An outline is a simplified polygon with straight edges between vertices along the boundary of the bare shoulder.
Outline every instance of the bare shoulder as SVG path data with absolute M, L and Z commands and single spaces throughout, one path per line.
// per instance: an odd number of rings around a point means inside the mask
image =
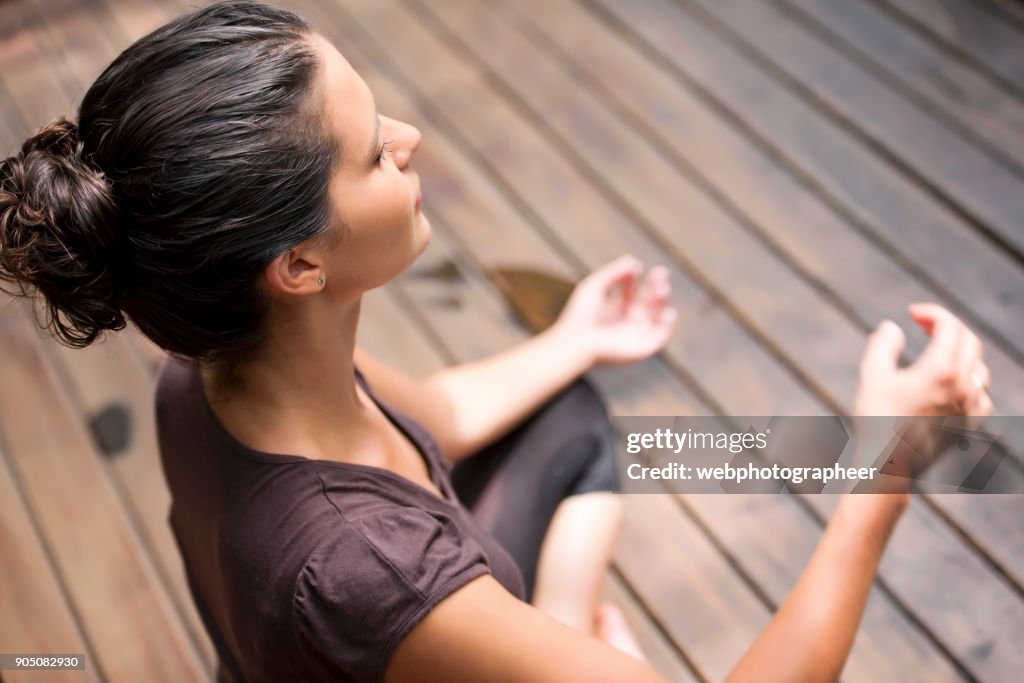
M 632 683 L 664 683 L 665 679 L 647 665 L 597 639 L 567 627 L 511 595 L 489 574 L 471 581 L 440 603 L 400 643 L 389 664 L 386 680 L 390 683 L 437 682 L 563 683 L 574 681 L 628 681 Z

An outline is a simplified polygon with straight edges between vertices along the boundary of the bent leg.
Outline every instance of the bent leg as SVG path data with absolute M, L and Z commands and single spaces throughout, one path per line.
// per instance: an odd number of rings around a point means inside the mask
M 457 464 L 451 478 L 459 497 L 479 522 L 497 538 L 519 564 L 527 590 L 527 599 L 550 616 L 599 638 L 640 659 L 645 659 L 620 610 L 610 603 L 600 603 L 600 589 L 622 526 L 622 509 L 612 447 L 612 431 L 604 403 L 586 380 L 579 380 L 550 401 L 515 430 L 481 452 Z
M 567 497 L 558 507 L 542 544 L 533 599 L 533 604 L 544 612 L 573 627 L 590 632 L 594 630 L 602 583 L 621 529 L 622 519 L 621 501 L 616 494 L 608 492 L 595 492 Z

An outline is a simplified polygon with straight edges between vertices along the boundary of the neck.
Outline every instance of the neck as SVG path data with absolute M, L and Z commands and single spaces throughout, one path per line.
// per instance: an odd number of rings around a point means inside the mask
M 285 445 L 306 444 L 308 450 L 316 447 L 316 435 L 329 435 L 355 426 L 366 417 L 366 409 L 357 392 L 354 376 L 354 354 L 360 298 L 338 310 L 337 302 L 330 307 L 313 302 L 277 313 L 276 319 L 268 320 L 268 336 L 257 356 L 236 369 L 234 376 L 238 379 L 229 384 L 220 372 L 206 366 L 201 368 L 202 382 L 210 405 L 230 429 L 259 450 L 273 451 Z

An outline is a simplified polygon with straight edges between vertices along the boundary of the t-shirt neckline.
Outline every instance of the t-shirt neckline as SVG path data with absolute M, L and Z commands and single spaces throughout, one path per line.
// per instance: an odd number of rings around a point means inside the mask
M 249 460 L 278 465 L 307 463 L 319 466 L 360 471 L 386 477 L 404 486 L 450 505 L 455 505 L 450 488 L 445 485 L 444 479 L 425 445 L 402 424 L 385 404 L 377 400 L 360 372 L 355 368 L 355 376 L 369 398 L 395 427 L 408 439 L 427 466 L 431 479 L 441 495 L 437 494 L 412 480 L 386 468 L 362 464 L 312 458 L 299 455 L 272 453 L 255 449 L 240 441 L 221 423 L 206 398 L 198 368 L 188 367 L 194 394 L 206 420 L 234 452 Z

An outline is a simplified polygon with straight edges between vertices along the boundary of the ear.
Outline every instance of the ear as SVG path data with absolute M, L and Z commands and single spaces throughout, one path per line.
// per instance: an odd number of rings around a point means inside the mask
M 314 250 L 301 247 L 296 247 L 277 256 L 264 270 L 271 298 L 299 296 L 321 291 L 322 286 L 317 283 L 319 278 L 325 277 L 325 270 L 322 256 Z

